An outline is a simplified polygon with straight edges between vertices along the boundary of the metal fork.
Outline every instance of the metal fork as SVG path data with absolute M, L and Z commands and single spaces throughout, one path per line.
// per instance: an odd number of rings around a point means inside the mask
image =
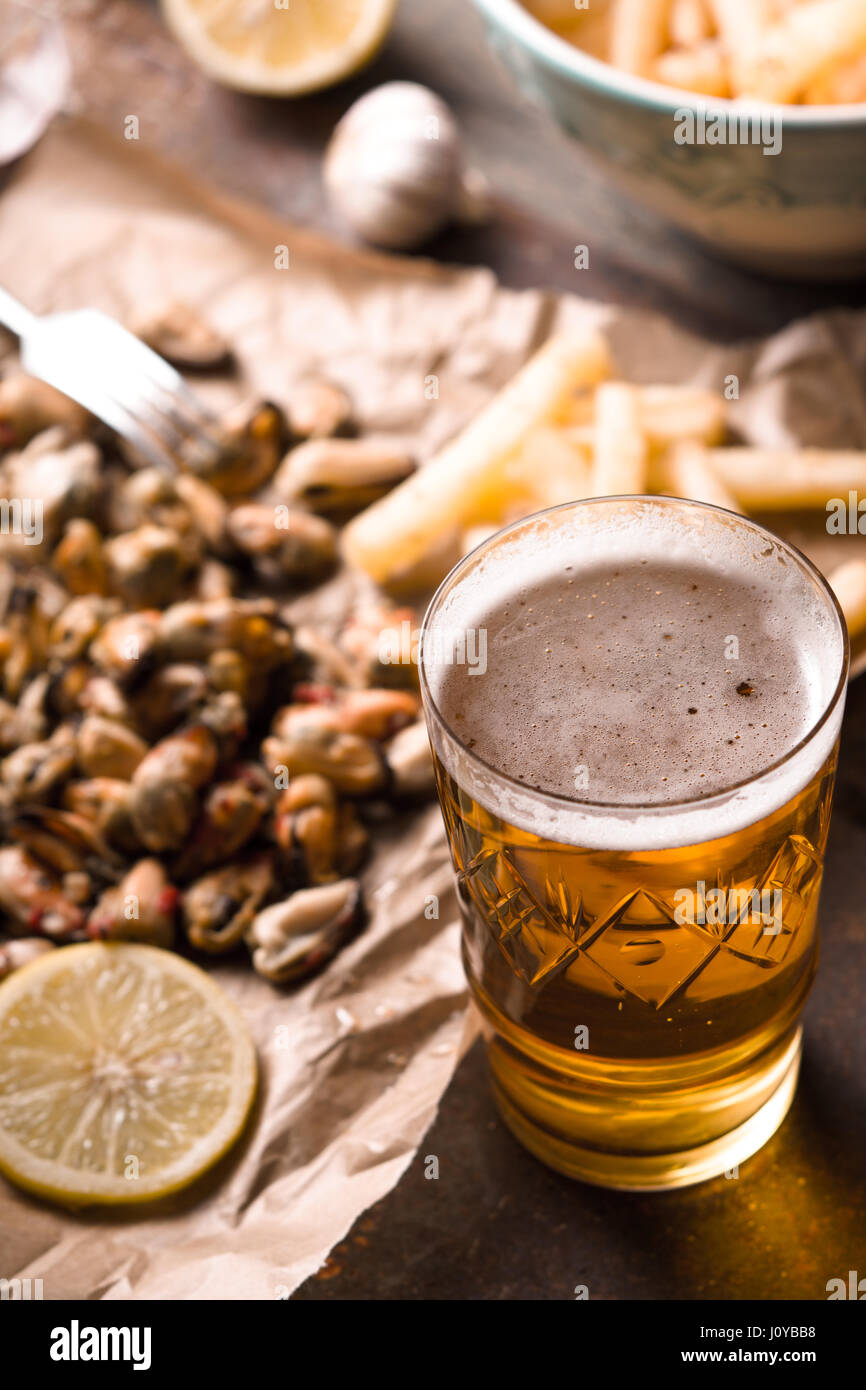
M 167 472 L 177 472 L 179 457 L 194 452 L 200 461 L 223 452 L 217 418 L 191 391 L 175 369 L 112 318 L 92 308 L 37 317 L 0 286 L 0 321 L 19 338 L 21 367 L 29 374 L 41 379 L 73 399 L 131 443 L 148 462 Z

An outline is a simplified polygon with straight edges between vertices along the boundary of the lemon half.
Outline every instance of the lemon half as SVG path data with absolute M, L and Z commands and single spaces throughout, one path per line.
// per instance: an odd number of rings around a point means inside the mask
M 274 95 L 299 95 L 329 85 L 354 73 L 375 54 L 389 30 L 397 0 L 261 0 L 162 0 L 163 11 L 174 34 L 204 71 L 217 80 L 235 88 Z
M 256 1092 L 255 1049 L 240 1014 L 221 988 L 200 969 L 172 953 L 144 945 L 92 943 L 59 948 L 15 972 L 0 987 L 0 1171 L 21 1186 L 69 1206 L 150 1201 L 187 1185 L 212 1166 L 240 1135 Z

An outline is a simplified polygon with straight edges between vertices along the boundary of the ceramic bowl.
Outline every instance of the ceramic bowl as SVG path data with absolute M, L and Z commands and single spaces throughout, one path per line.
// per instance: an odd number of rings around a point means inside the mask
M 866 104 L 839 106 L 763 106 L 702 97 L 629 75 L 580 51 L 535 20 L 516 0 L 472 0 L 485 20 L 490 42 L 525 93 L 542 106 L 597 160 L 627 193 L 650 206 L 726 258 L 769 275 L 807 279 L 840 280 L 866 274 Z

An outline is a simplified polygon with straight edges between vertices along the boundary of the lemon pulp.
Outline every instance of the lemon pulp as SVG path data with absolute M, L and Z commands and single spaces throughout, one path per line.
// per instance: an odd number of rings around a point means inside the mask
M 255 1050 L 242 1018 L 223 990 L 199 968 L 171 953 L 144 945 L 93 943 L 60 948 L 14 973 L 0 987 L 0 1170 L 18 1184 L 69 1205 L 147 1201 L 186 1186 L 217 1161 L 239 1135 L 252 1104 L 256 1082 Z
M 387 33 L 397 0 L 282 0 L 162 0 L 164 13 L 174 34 L 207 73 L 233 87 L 279 95 L 293 95 L 314 90 L 350 75 L 372 57 Z

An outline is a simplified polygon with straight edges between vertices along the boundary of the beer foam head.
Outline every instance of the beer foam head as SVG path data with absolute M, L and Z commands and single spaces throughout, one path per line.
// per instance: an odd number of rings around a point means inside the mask
M 439 757 L 461 786 L 492 812 L 540 836 L 589 847 L 629 849 L 685 845 L 730 833 L 767 815 L 801 789 L 829 755 L 841 720 L 841 702 L 816 733 L 839 689 L 847 649 L 840 614 L 812 568 L 787 545 L 745 518 L 697 504 L 650 499 L 601 499 L 554 509 L 513 526 L 479 548 L 448 577 L 431 605 L 422 634 L 422 667 L 431 736 Z

